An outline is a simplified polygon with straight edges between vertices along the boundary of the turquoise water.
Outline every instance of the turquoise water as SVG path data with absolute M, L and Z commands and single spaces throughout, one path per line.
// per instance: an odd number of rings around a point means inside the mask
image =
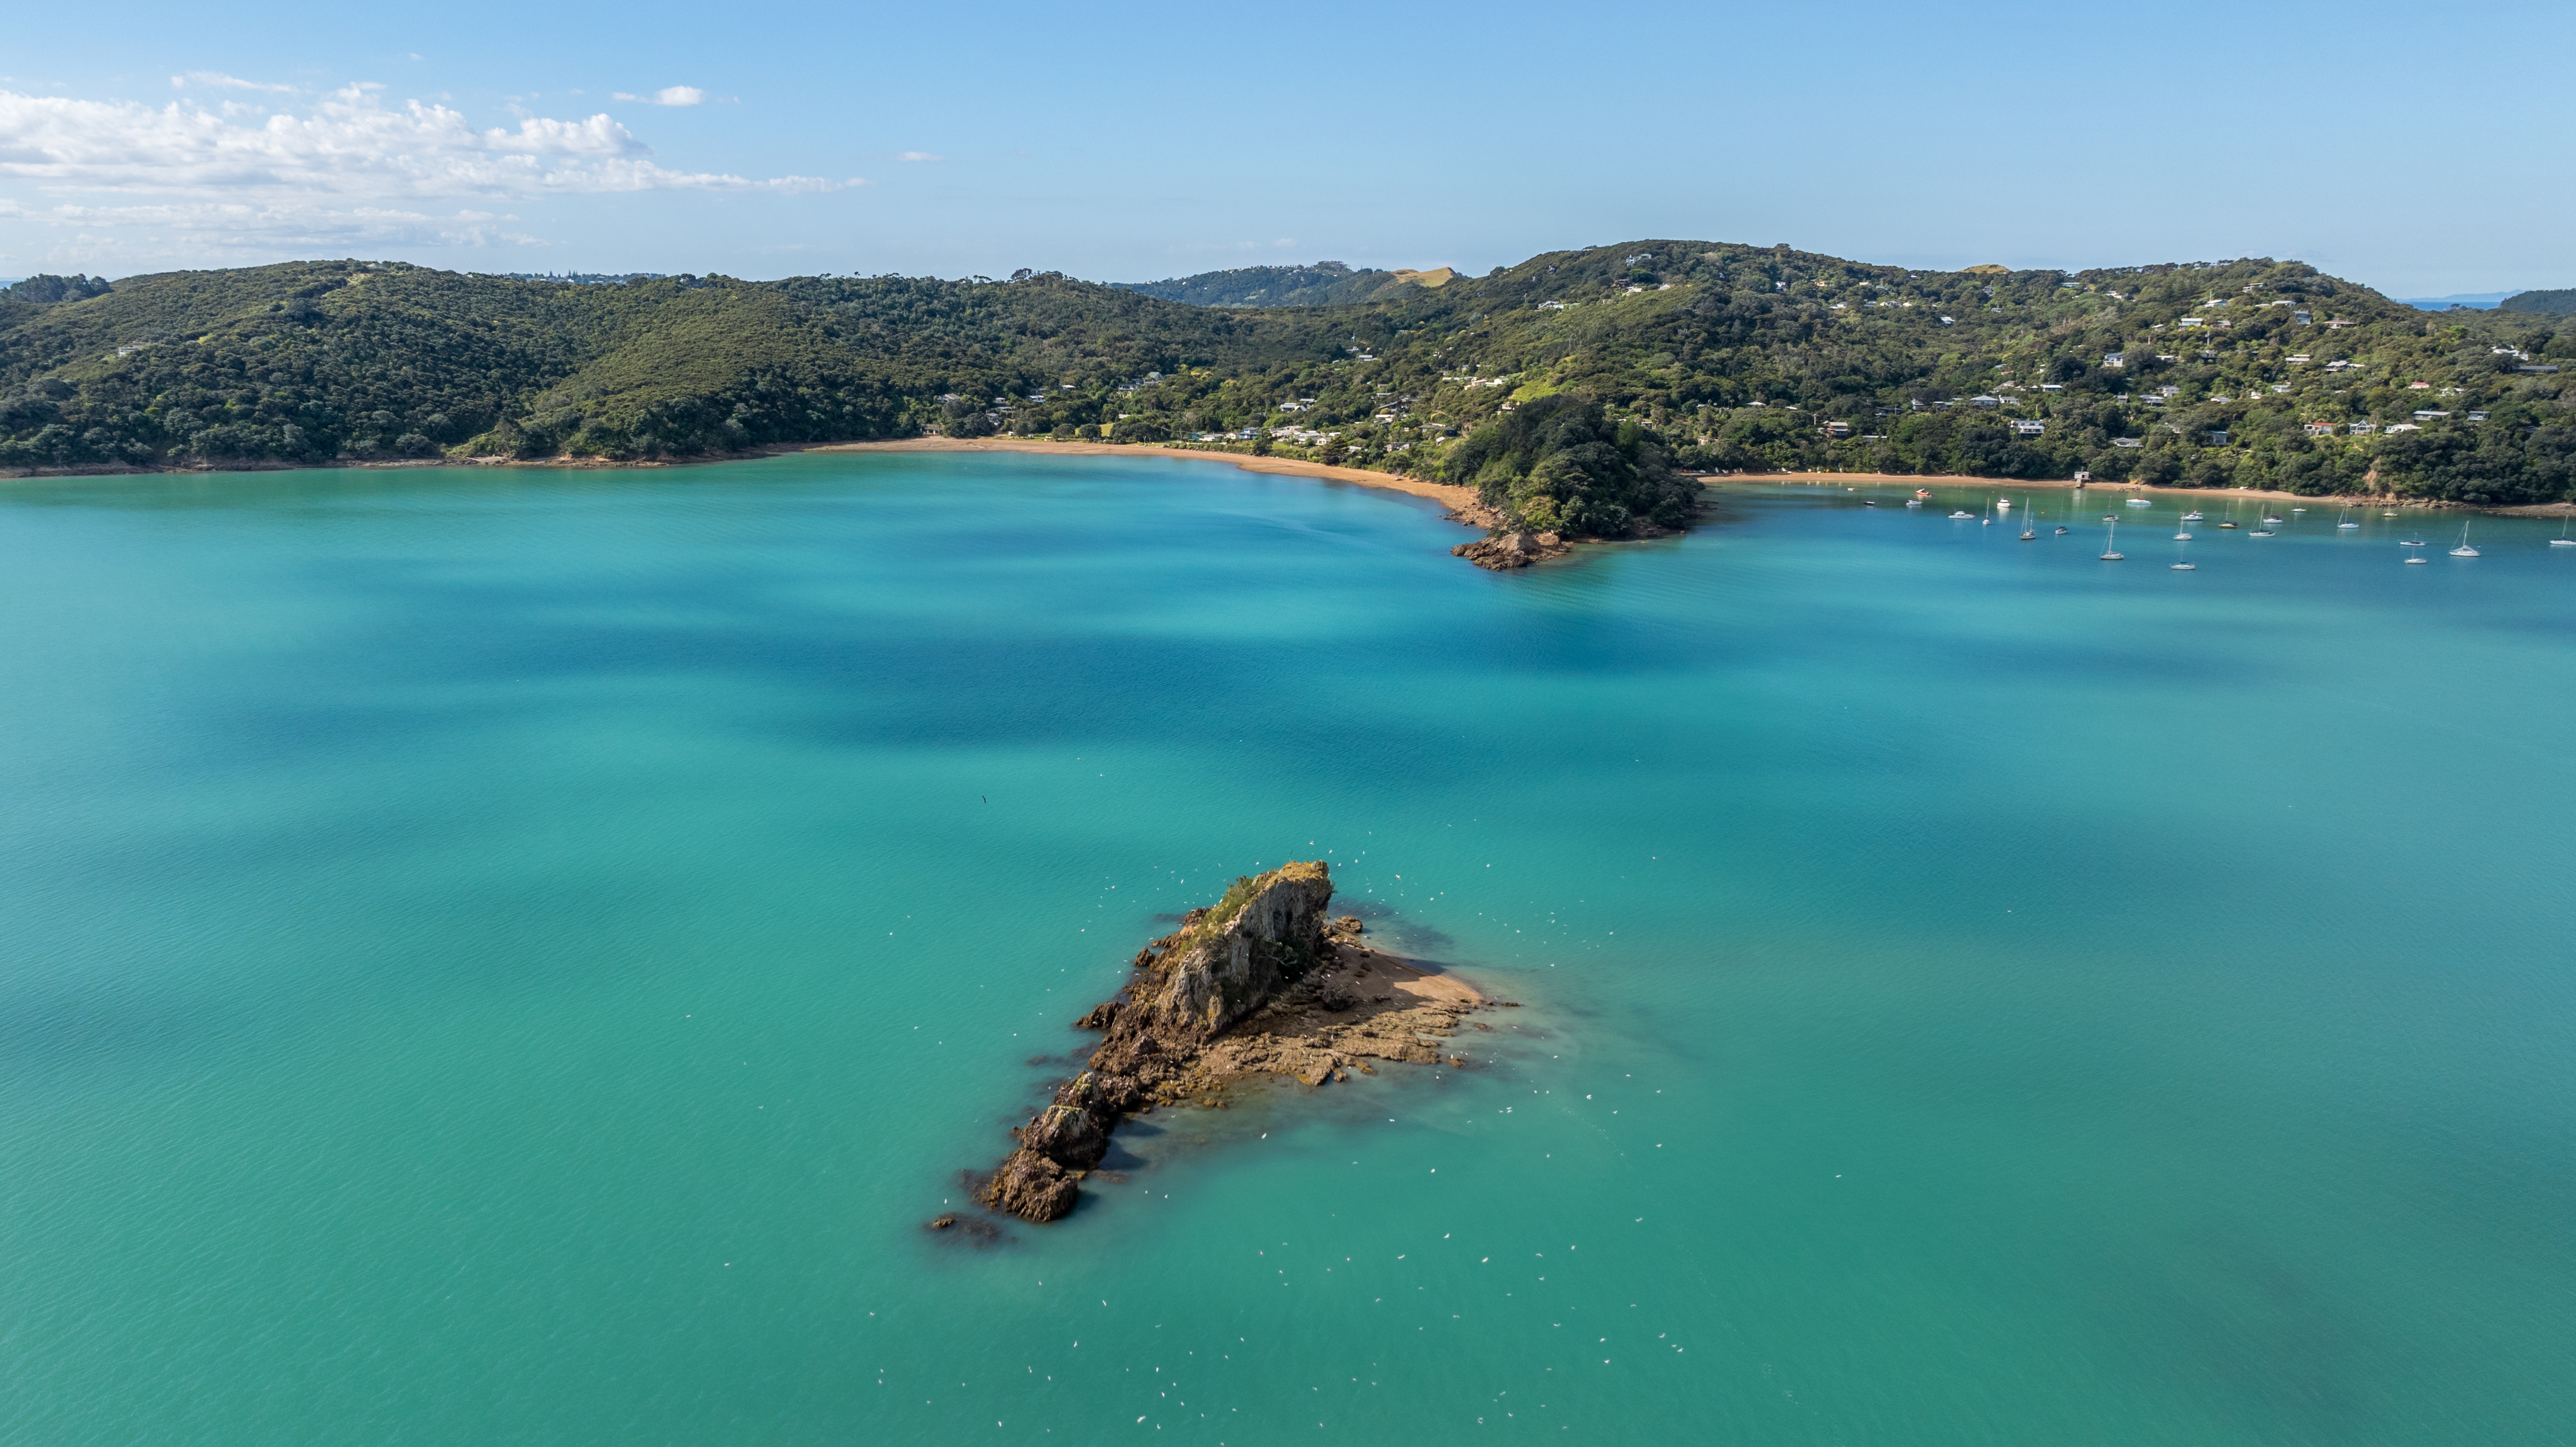
M 1433 507 L 1402 497 L 1163 459 L 816 455 L 660 473 L 343 472 L 7 485 L 0 505 L 0 1438 L 15 1443 L 1734 1441 L 1765 1443 L 2508 1443 L 2564 1441 L 2576 1412 L 2576 990 L 2567 943 L 2576 564 L 2540 524 L 2479 521 L 2483 558 L 2400 565 L 2395 519 L 2340 536 L 2321 510 L 2265 541 L 2201 526 L 2192 574 L 2167 570 L 2174 501 L 2121 529 L 2126 565 L 2098 564 L 2100 498 L 2063 540 L 1908 511 L 1818 487 L 1729 491 L 1706 529 L 1513 576 L 1464 567 Z M 1064 1023 L 1119 982 L 1125 956 L 1234 873 L 1319 856 L 1382 932 L 1527 1002 L 1466 1042 L 1477 1062 L 1142 1121 L 1073 1219 L 986 1246 L 923 1230 L 1083 1043 Z

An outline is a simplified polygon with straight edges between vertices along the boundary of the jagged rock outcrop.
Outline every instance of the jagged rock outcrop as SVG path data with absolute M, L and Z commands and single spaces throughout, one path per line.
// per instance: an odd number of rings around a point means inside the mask
M 1508 531 L 1477 541 L 1452 547 L 1453 555 L 1464 557 L 1478 566 L 1494 570 L 1505 570 L 1528 566 L 1543 559 L 1560 556 L 1570 551 L 1558 534 Z
M 1361 945 L 1358 918 L 1326 919 L 1333 887 L 1324 863 L 1299 862 L 1235 882 L 1217 905 L 1185 915 L 1180 929 L 1138 952 L 1129 986 L 1075 1023 L 1105 1033 L 1086 1070 L 1060 1086 L 1048 1106 L 1013 1132 L 1020 1144 L 980 1189 L 983 1204 L 1035 1222 L 1054 1221 L 1073 1210 L 1081 1177 L 1100 1165 L 1120 1118 L 1158 1103 L 1215 1099 L 1227 1080 L 1252 1073 L 1276 1073 L 1319 1086 L 1364 1057 L 1437 1063 L 1443 1058 L 1437 1043 L 1464 1013 L 1486 1003 L 1469 987 Z

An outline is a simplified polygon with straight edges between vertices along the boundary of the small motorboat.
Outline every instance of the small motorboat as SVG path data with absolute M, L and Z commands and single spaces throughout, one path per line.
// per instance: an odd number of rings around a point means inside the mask
M 1916 498 L 1914 499 L 1908 499 L 1905 505 L 1910 509 L 1921 509 L 1924 505 L 1923 500 Z
M 2305 513 L 2308 509 L 2301 507 L 2294 507 L 2292 510 L 2293 515 Z
M 2421 565 L 2425 564 L 2429 561 L 2421 556 L 2409 556 L 2403 560 L 2407 565 Z
M 2188 562 L 2179 562 L 2171 565 L 2171 570 L 2180 571 L 2191 571 L 2196 570 L 2196 564 Z
M 2183 515 L 2183 521 L 2190 522 L 2202 521 L 2205 517 L 2204 513 L 2198 510 L 2193 510 Z
M 2071 530 L 2065 526 L 2059 526 L 2054 529 L 2053 535 L 2065 535 Z
M 1864 507 L 1876 508 L 1879 504 L 1874 500 L 1864 499 Z
M 2277 525 L 2285 520 L 2279 516 L 2266 514 L 2259 520 L 2266 525 Z
M 1962 510 L 1956 510 L 1948 516 L 1954 520 L 1961 520 L 1968 519 L 1974 516 Z
M 2125 500 L 2125 505 L 2129 507 L 2150 507 L 2154 504 L 2150 499 L 2138 498 L 2130 498 Z
M 2404 547 L 2415 548 L 2426 546 L 2425 540 L 2402 540 L 2400 545 Z
M 2187 542 L 2193 540 L 2193 535 L 2186 531 L 2176 533 L 2174 541 L 2183 542 Z
M 2221 521 L 2218 525 L 2221 529 L 2232 530 L 2239 528 L 2239 524 L 2234 521 Z
M 2014 504 L 2008 499 L 1999 499 L 1995 505 L 1998 511 L 2009 512 Z
M 1914 496 L 1919 499 L 1928 499 L 1932 497 L 1931 491 L 1926 488 L 1919 488 L 1915 491 Z
M 2249 537 L 2267 538 L 2277 536 L 2274 530 L 2266 528 L 2249 531 Z

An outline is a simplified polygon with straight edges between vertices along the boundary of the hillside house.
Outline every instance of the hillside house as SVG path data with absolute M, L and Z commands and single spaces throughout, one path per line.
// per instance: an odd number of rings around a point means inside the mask
M 2012 431 L 2018 437 L 2036 438 L 2044 434 L 2045 422 L 2033 419 L 2016 419 L 2011 422 Z
M 2446 418 L 2452 415 L 2449 411 L 2432 409 L 2418 409 L 2412 413 L 2413 419 L 2420 423 Z
M 2360 436 L 2373 435 L 2378 429 L 2375 423 L 2363 421 L 2348 424 L 2346 430 L 2349 435 Z
M 2111 445 L 2116 448 L 2125 449 L 2138 449 L 2144 446 L 2143 439 L 2132 437 L 2112 438 Z
M 2336 423 L 2328 422 L 2308 422 L 2304 428 L 2307 435 L 2314 437 L 2331 437 L 2336 431 Z

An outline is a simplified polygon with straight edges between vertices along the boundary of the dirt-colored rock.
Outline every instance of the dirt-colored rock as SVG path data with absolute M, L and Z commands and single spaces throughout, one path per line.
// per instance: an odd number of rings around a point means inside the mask
M 1049 1105 L 1014 1133 L 1021 1143 L 977 1192 L 985 1204 L 1039 1223 L 1060 1219 L 1076 1203 L 1079 1177 L 1099 1167 L 1119 1120 L 1165 1102 L 1223 1106 L 1227 1084 L 1255 1073 L 1285 1076 L 1312 1087 L 1349 1079 L 1350 1067 L 1373 1074 L 1368 1058 L 1440 1064 L 1440 1045 L 1465 1015 L 1490 1003 L 1463 981 L 1361 943 L 1362 923 L 1354 916 L 1324 917 L 1333 890 L 1325 864 L 1301 862 L 1236 882 L 1217 906 L 1184 915 L 1183 927 L 1139 953 L 1135 976 L 1119 996 L 1084 1014 L 1079 1024 L 1105 1033 L 1086 1070 L 1058 1087 Z

